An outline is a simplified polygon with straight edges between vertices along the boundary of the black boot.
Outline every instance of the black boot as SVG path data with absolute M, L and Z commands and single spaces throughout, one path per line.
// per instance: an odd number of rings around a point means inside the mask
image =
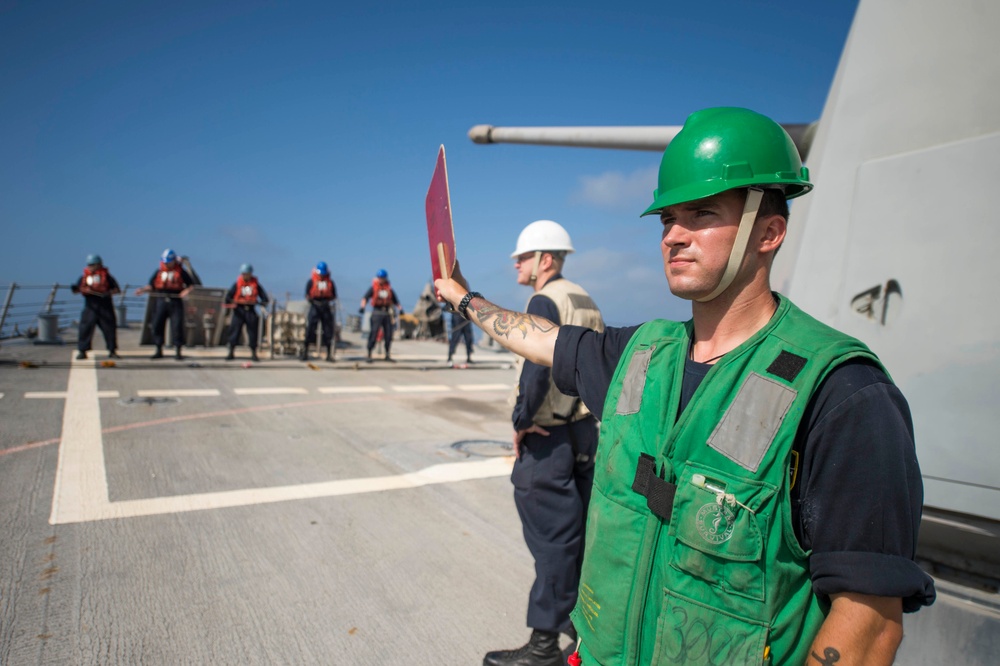
M 83 360 L 87 359 L 87 352 L 83 350 L 79 350 L 76 356 L 76 360 Z
M 234 348 L 233 346 L 229 346 L 229 350 L 227 355 L 225 358 L 227 361 L 236 359 L 235 358 L 234 352 Z
M 488 652 L 483 661 L 483 666 L 560 666 L 565 663 L 559 645 L 559 634 L 555 632 L 548 632 L 534 629 L 528 643 L 517 649 Z
M 332 362 L 335 360 L 334 359 L 331 346 L 327 346 L 326 349 L 326 355 L 325 360 L 328 362 Z
M 304 362 L 309 360 L 308 344 L 305 344 L 302 349 L 299 358 L 299 360 Z
M 176 361 L 180 361 L 184 360 L 184 357 L 182 353 L 182 349 L 179 345 L 175 350 L 175 355 L 174 357 Z
M 251 349 L 251 360 L 254 362 L 259 362 L 259 358 L 257 354 L 255 347 L 254 349 Z
M 151 359 L 160 359 L 164 357 L 162 348 L 163 347 L 158 345 L 154 353 L 151 357 Z

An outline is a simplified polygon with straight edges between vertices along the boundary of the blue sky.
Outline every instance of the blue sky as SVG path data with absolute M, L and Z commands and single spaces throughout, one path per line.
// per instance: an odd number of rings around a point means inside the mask
M 422 3 L 404 2 L 360 3 L 352 10 L 331 2 L 35 2 L 0 0 L 0 285 L 68 283 L 78 276 L 87 253 L 99 252 L 119 282 L 145 283 L 166 246 L 190 257 L 206 285 L 229 286 L 244 261 L 252 262 L 263 285 L 276 296 L 299 298 L 310 269 L 320 259 L 329 263 L 346 310 L 353 311 L 376 270 L 384 267 L 408 310 L 431 275 L 423 204 L 439 144 L 446 145 L 459 259 L 473 287 L 504 306 L 521 308 L 530 292 L 516 285 L 510 256 L 519 230 L 535 219 L 554 219 L 567 227 L 577 248 L 564 273 L 590 290 L 612 324 L 638 323 L 654 317 L 687 318 L 688 305 L 670 296 L 662 274 L 656 220 L 638 219 L 655 186 L 657 153 L 470 143 L 466 133 L 472 125 L 673 125 L 698 108 L 723 105 L 750 107 L 783 122 L 808 122 L 819 118 L 856 6 L 856 2 L 560 2 Z

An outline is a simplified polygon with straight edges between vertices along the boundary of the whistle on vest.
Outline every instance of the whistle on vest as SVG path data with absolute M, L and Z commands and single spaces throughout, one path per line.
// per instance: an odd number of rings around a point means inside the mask
M 717 504 L 721 506 L 725 504 L 731 507 L 738 505 L 751 513 L 756 513 L 745 505 L 737 500 L 734 494 L 726 492 L 726 485 L 722 482 L 711 479 L 702 474 L 694 474 L 691 478 L 691 484 L 697 487 L 705 490 L 715 495 Z

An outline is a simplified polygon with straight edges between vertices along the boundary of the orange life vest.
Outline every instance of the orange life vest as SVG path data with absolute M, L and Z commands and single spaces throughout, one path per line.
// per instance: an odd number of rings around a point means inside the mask
M 314 269 L 312 275 L 312 279 L 309 294 L 309 299 L 329 300 L 333 298 L 333 293 L 334 287 L 329 275 L 324 276 Z
M 373 308 L 384 308 L 391 307 L 393 303 L 392 298 L 392 292 L 391 287 L 388 281 L 382 282 L 376 277 L 372 284 L 372 299 L 371 303 Z
M 247 281 L 241 273 L 237 280 L 235 293 L 233 299 L 234 303 L 241 305 L 255 305 L 258 301 L 258 296 L 259 292 L 257 278 L 252 275 Z
M 109 272 L 102 264 L 93 269 L 89 266 L 85 267 L 83 273 L 83 278 L 81 282 L 81 289 L 87 292 L 103 295 L 109 293 L 111 288 Z
M 161 291 L 180 292 L 185 288 L 181 266 L 175 262 L 169 266 L 161 261 L 159 271 L 155 277 L 153 286 L 156 290 Z

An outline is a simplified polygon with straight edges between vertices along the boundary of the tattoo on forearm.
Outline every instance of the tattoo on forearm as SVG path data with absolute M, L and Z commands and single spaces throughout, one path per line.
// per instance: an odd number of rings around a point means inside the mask
M 841 656 L 838 650 L 832 647 L 828 647 L 824 649 L 824 657 L 822 658 L 816 654 L 816 652 L 811 652 L 811 657 L 817 661 L 822 666 L 833 666 L 840 661 Z
M 510 338 L 513 331 L 520 331 L 522 339 L 527 338 L 530 331 L 537 331 L 543 333 L 554 330 L 556 326 L 551 322 L 544 318 L 503 309 L 483 299 L 476 298 L 469 304 L 469 309 L 475 312 L 478 320 L 485 326 L 487 320 L 493 319 L 491 328 L 498 337 Z

